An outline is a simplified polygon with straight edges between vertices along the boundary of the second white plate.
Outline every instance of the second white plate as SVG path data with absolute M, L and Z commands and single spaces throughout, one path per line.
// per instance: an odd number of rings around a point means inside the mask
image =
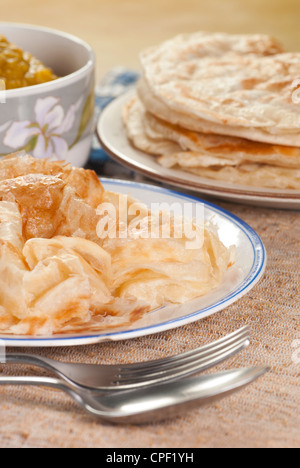
M 267 189 L 234 185 L 223 182 L 206 179 L 181 170 L 164 168 L 158 163 L 156 158 L 133 147 L 128 140 L 125 131 L 122 119 L 122 110 L 125 105 L 135 94 L 135 90 L 132 90 L 116 99 L 105 108 L 100 117 L 97 126 L 97 134 L 103 148 L 112 158 L 131 169 L 155 180 L 196 192 L 231 201 L 261 206 L 284 209 L 300 210 L 300 193 L 293 190 L 285 190 Z

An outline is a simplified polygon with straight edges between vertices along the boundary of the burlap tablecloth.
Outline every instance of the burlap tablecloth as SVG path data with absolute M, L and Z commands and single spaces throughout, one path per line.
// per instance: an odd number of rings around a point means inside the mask
M 132 362 L 160 358 L 191 349 L 219 338 L 244 325 L 249 325 L 252 333 L 251 346 L 237 356 L 217 367 L 213 371 L 269 363 L 271 372 L 244 390 L 213 405 L 188 413 L 183 417 L 159 424 L 150 424 L 146 426 L 112 426 L 89 417 L 67 396 L 57 391 L 32 387 L 0 387 L 0 447 L 81 447 L 132 448 L 254 447 L 296 447 L 300 445 L 300 393 L 299 386 L 300 364 L 300 351 L 293 347 L 300 338 L 300 298 L 299 275 L 300 251 L 300 213 L 265 209 L 215 201 L 220 205 L 237 215 L 253 227 L 262 238 L 268 252 L 268 268 L 262 281 L 245 297 L 229 308 L 207 319 L 167 332 L 124 342 L 67 348 L 27 349 L 23 351 L 39 353 L 57 359 L 76 362 L 107 363 Z M 96 90 L 96 110 L 97 116 L 110 101 L 133 85 L 139 76 L 137 72 L 118 67 L 106 75 Z M 142 178 L 109 159 L 100 147 L 95 137 L 88 167 L 94 169 L 102 176 L 138 180 Z M 36 369 L 12 365 L 0 367 L 4 373 L 18 375 L 38 373 Z
M 55 348 L 33 351 L 55 358 L 79 362 L 102 363 L 132 362 L 159 358 L 187 350 L 216 339 L 243 325 L 249 325 L 253 334 L 250 347 L 231 360 L 218 366 L 216 370 L 267 363 L 271 368 L 270 373 L 240 392 L 210 406 L 189 412 L 185 416 L 162 423 L 139 426 L 130 425 L 114 426 L 94 419 L 86 414 L 67 396 L 60 392 L 41 388 L 19 387 L 0 387 L 0 447 L 89 447 L 124 448 L 258 447 L 296 447 L 300 445 L 300 419 L 299 415 L 300 399 L 299 381 L 300 371 L 300 351 L 293 347 L 300 338 L 299 311 L 300 212 L 277 211 L 218 202 L 251 225 L 262 238 L 268 253 L 268 267 L 263 280 L 245 297 L 229 308 L 211 317 L 168 332 L 123 342 L 68 348 Z M 4 366 L 3 373 L 33 373 L 20 366 Z

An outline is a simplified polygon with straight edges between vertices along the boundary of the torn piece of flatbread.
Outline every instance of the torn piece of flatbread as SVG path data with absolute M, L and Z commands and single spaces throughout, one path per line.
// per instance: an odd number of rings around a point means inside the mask
M 28 156 L 23 156 L 18 159 L 14 156 L 0 161 L 0 334 L 27 335 L 44 335 L 91 332 L 129 326 L 149 311 L 171 303 L 180 304 L 208 293 L 221 284 L 227 271 L 235 262 L 235 246 L 226 246 L 221 242 L 215 229 L 202 219 L 197 222 L 181 223 L 181 227 L 190 229 L 178 231 L 179 225 L 170 212 L 170 224 L 160 211 L 156 217 L 149 207 L 127 195 L 105 191 L 95 173 L 48 161 L 38 161 Z M 158 234 L 166 227 L 171 228 L 167 236 L 157 236 L 151 227 L 158 228 Z M 107 225 L 118 226 L 114 235 L 112 230 L 107 230 Z M 128 235 L 123 235 L 125 228 Z

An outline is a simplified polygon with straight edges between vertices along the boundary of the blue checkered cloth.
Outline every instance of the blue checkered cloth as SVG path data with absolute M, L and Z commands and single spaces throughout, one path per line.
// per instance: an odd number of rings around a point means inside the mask
M 96 106 L 95 115 L 97 121 L 104 108 L 114 99 L 127 91 L 135 85 L 140 76 L 138 72 L 120 67 L 118 67 L 111 70 L 101 81 L 96 90 L 96 97 L 95 102 Z M 95 135 L 93 139 L 92 148 L 89 160 L 86 167 L 94 170 L 103 177 L 112 177 L 122 179 L 128 179 L 141 180 L 142 178 L 133 172 L 111 159 L 100 146 L 97 136 Z

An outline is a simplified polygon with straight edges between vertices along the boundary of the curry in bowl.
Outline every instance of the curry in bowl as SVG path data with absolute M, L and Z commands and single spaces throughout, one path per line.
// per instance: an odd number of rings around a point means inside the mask
M 51 69 L 46 66 L 39 60 L 29 53 L 24 51 L 14 44 L 9 42 L 4 36 L 0 35 L 0 78 L 4 83 L 5 89 L 13 89 L 31 86 L 47 82 L 52 81 L 58 78 Z

